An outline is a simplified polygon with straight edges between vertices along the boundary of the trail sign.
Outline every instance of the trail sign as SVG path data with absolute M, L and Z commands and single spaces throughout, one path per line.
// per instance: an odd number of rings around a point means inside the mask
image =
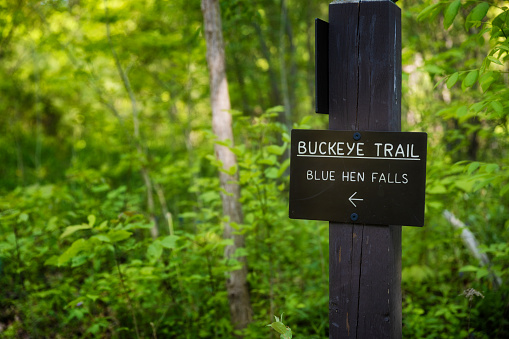
M 292 130 L 290 176 L 290 218 L 299 219 L 311 219 L 350 223 L 354 222 L 363 224 L 423 226 L 424 216 L 427 137 L 427 133 L 391 132 L 366 132 L 319 130 Z

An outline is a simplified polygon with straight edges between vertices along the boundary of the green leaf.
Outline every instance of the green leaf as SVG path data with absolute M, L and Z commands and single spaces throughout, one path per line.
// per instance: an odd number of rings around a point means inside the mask
M 455 0 L 448 6 L 444 14 L 444 28 L 447 29 L 451 26 L 458 12 L 461 5 L 461 0 Z
M 44 262 L 44 265 L 50 265 L 57 266 L 59 262 L 59 257 L 55 255 L 52 256 Z
M 479 82 L 484 93 L 485 92 L 489 89 L 489 88 L 493 82 L 495 82 L 498 78 L 500 73 L 491 71 L 481 75 L 479 78 Z
M 21 223 L 25 222 L 29 220 L 29 218 L 28 214 L 24 213 L 21 213 L 18 218 L 17 222 L 20 223 Z
M 287 332 L 287 328 L 286 327 L 283 323 L 279 322 L 273 322 L 272 324 L 268 325 L 268 326 L 272 327 L 275 331 L 281 334 L 285 334 Z
M 236 165 L 231 166 L 229 169 L 220 168 L 221 172 L 223 172 L 231 176 L 235 175 L 235 174 L 237 171 L 238 166 Z
M 475 272 L 480 268 L 475 266 L 469 265 L 467 265 L 463 267 L 458 271 L 461 272 Z
M 465 21 L 465 27 L 467 30 L 471 28 L 474 24 L 476 22 L 478 22 L 482 20 L 486 15 L 488 11 L 490 6 L 488 3 L 484 2 L 479 4 L 471 10 Z
M 480 163 L 478 162 L 473 162 L 468 166 L 467 173 L 469 175 L 470 175 L 480 167 Z
M 428 189 L 426 189 L 426 193 L 431 194 L 443 194 L 447 193 L 447 190 L 445 186 L 441 185 L 435 185 Z
M 102 242 L 109 242 L 107 243 L 111 242 L 110 238 L 107 235 L 103 234 L 98 234 L 91 237 L 97 239 Z
M 179 240 L 179 236 L 174 235 L 170 235 L 160 240 L 161 245 L 165 248 L 170 249 L 175 249 L 177 246 L 176 242 Z
M 111 230 L 107 235 L 111 241 L 112 242 L 116 242 L 124 240 L 130 237 L 132 233 L 125 230 Z
M 93 227 L 96 221 L 96 219 L 95 215 L 89 215 L 87 218 L 88 221 L 90 226 Z
M 462 85 L 462 89 L 464 90 L 469 87 L 473 86 L 477 80 L 479 72 L 477 71 L 479 70 L 475 70 L 469 72 L 463 81 Z
M 424 70 L 432 74 L 440 74 L 444 73 L 444 69 L 443 69 L 438 66 L 434 64 L 428 64 L 424 66 Z
M 155 241 L 147 247 L 147 258 L 150 260 L 148 261 L 154 262 L 158 260 L 161 257 L 163 249 L 162 245 L 159 241 Z
M 503 112 L 503 106 L 501 102 L 497 101 L 492 101 L 490 104 L 494 111 L 498 113 L 498 114 L 502 114 Z
M 489 173 L 497 172 L 500 168 L 498 164 L 492 163 L 490 164 L 488 164 L 485 169 L 486 172 Z
M 417 20 L 421 21 L 428 17 L 433 15 L 433 12 L 438 12 L 439 6 L 443 5 L 440 3 L 436 3 L 427 7 L 420 12 L 417 18 Z
M 456 111 L 456 116 L 459 118 L 464 117 L 468 112 L 468 108 L 465 106 L 460 106 Z
M 233 257 L 237 258 L 240 257 L 244 257 L 248 255 L 248 252 L 246 248 L 242 247 L 238 248 L 236 248 L 235 252 L 233 256 Z
M 281 146 L 274 145 L 270 145 L 266 147 L 266 149 L 268 152 L 279 156 L 283 154 L 286 148 L 286 144 L 285 144 Z
M 504 185 L 500 191 L 499 195 L 502 197 L 503 196 L 508 192 L 509 192 L 509 184 L 505 184 L 507 185 Z M 509 223 L 509 218 L 508 221 Z
M 87 229 L 91 229 L 92 227 L 91 225 L 81 224 L 83 225 L 78 225 L 68 226 L 60 236 L 60 239 L 64 238 L 70 235 L 79 230 Z
M 453 87 L 455 85 L 459 78 L 459 74 L 460 73 L 456 72 L 450 76 L 446 83 L 446 84 L 449 89 Z
M 489 273 L 488 269 L 486 267 L 482 267 L 478 269 L 476 274 L 476 278 L 479 279 L 480 279 L 488 275 Z
M 506 28 L 505 26 L 509 24 L 509 12 L 506 10 L 500 14 L 492 21 L 492 25 L 500 29 Z
M 265 176 L 270 179 L 277 179 L 278 177 L 278 170 L 276 168 L 272 167 L 267 169 L 264 171 Z
M 491 60 L 490 61 L 499 65 L 503 65 L 503 63 L 498 59 L 492 56 L 487 56 L 487 59 Z
M 480 102 L 478 102 L 470 106 L 470 110 L 474 112 L 475 113 L 479 113 L 486 105 L 486 103 L 482 101 Z
M 60 266 L 64 264 L 76 256 L 82 251 L 87 250 L 90 246 L 90 245 L 87 240 L 83 239 L 78 239 L 61 255 L 59 256 L 58 261 L 58 265 Z

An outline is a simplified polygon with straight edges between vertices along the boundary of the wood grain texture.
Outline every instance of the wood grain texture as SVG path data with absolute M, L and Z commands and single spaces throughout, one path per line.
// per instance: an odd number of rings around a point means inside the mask
M 401 131 L 401 10 L 393 3 L 388 1 L 331 3 L 329 9 L 329 129 L 340 130 Z M 329 234 L 329 277 L 330 295 L 329 310 L 330 338 L 401 338 L 401 226 L 380 226 L 330 223 Z

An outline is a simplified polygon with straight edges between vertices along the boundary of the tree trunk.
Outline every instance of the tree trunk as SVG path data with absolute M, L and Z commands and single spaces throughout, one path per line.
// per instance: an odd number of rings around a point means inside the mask
M 207 59 L 210 75 L 210 84 L 212 115 L 212 128 L 219 141 L 229 140 L 233 146 L 232 118 L 230 112 L 231 108 L 225 66 L 225 54 L 222 33 L 220 10 L 218 0 L 202 0 L 201 6 L 204 19 L 204 27 L 207 46 Z M 244 236 L 236 233 L 232 227 L 231 223 L 242 224 L 243 218 L 239 200 L 240 194 L 240 189 L 238 185 L 238 174 L 229 175 L 221 171 L 219 173 L 221 189 L 225 190 L 221 194 L 224 216 L 228 217 L 224 225 L 224 239 L 233 239 L 233 244 L 225 247 L 225 256 L 227 260 L 232 257 L 236 249 L 244 247 Z M 231 316 L 235 329 L 244 329 L 252 319 L 252 311 L 247 283 L 247 263 L 245 257 L 236 258 L 243 264 L 242 269 L 230 272 L 226 280 L 226 286 L 228 294 Z M 225 170 L 237 165 L 236 157 L 229 148 L 216 144 L 215 149 L 216 158 L 223 164 Z

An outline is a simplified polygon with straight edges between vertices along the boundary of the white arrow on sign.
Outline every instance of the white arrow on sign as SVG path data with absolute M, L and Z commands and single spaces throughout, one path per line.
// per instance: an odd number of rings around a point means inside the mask
M 357 207 L 357 206 L 354 202 L 353 200 L 362 201 L 364 200 L 359 198 L 354 198 L 354 197 L 357 193 L 358 192 L 354 192 L 350 198 L 349 197 L 349 201 L 355 206 L 353 207 Z

